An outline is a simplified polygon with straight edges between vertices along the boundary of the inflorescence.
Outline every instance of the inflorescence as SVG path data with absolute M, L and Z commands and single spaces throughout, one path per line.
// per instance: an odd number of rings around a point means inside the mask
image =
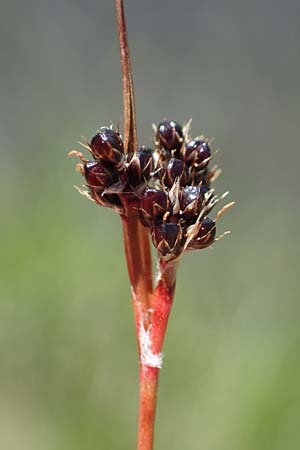
M 83 144 L 94 158 L 88 162 L 80 152 L 71 151 L 70 155 L 76 154 L 83 161 L 76 167 L 84 177 L 88 191 L 78 190 L 100 205 L 112 208 L 122 215 L 128 215 L 132 209 L 138 211 L 140 222 L 149 230 L 154 245 L 162 258 L 169 260 L 176 259 L 186 250 L 194 250 L 206 248 L 216 240 L 216 222 L 233 203 L 229 204 L 222 208 L 214 219 L 207 217 L 212 209 L 226 194 L 219 198 L 211 186 L 221 170 L 215 166 L 209 169 L 209 163 L 213 157 L 209 142 L 203 135 L 192 139 L 189 134 L 190 122 L 183 127 L 173 121 L 164 120 L 157 127 L 153 126 L 155 134 L 155 148 L 141 147 L 133 153 L 125 154 L 122 138 L 119 132 L 111 127 L 102 127 L 90 141 Z

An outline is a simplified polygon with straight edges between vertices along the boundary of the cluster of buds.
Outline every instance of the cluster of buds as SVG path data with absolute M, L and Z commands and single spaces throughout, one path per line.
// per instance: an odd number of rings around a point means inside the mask
M 209 169 L 209 164 L 213 156 L 211 152 L 209 141 L 203 136 L 192 139 L 189 134 L 190 123 L 183 127 L 173 121 L 164 120 L 157 127 L 153 126 L 155 134 L 155 148 L 141 147 L 134 152 L 125 154 L 122 138 L 118 130 L 102 127 L 90 141 L 83 144 L 92 155 L 94 161 L 87 161 L 81 153 L 76 151 L 69 152 L 80 157 L 82 163 L 76 166 L 85 179 L 88 191 L 79 190 L 100 205 L 111 207 L 121 214 L 127 214 L 131 207 L 137 211 L 141 222 L 151 233 L 152 241 L 160 256 L 168 260 L 176 259 L 186 250 L 194 250 L 206 248 L 216 240 L 216 222 L 233 203 L 230 203 L 221 209 L 213 221 L 208 215 L 219 199 L 211 185 L 221 171 L 216 166 Z

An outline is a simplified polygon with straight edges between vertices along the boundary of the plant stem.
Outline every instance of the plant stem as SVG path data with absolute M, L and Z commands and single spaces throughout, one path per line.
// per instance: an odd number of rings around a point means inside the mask
M 152 269 L 151 256 L 148 233 L 138 220 L 138 211 L 130 206 L 127 209 L 125 204 L 125 216 L 122 217 L 124 241 L 128 270 L 132 288 L 135 298 L 141 305 L 143 313 L 143 321 L 147 322 L 148 309 L 152 290 Z M 137 151 L 137 139 L 133 80 L 131 65 L 123 0 L 116 0 L 116 6 L 118 26 L 118 31 L 122 71 L 123 93 L 124 119 L 124 147 L 125 153 Z
M 122 70 L 123 92 L 124 118 L 124 143 L 125 153 L 130 152 L 134 152 L 137 148 L 137 141 L 136 120 L 135 111 L 134 92 L 132 72 L 128 40 L 126 22 L 124 10 L 123 0 L 116 0 L 116 6 L 118 26 L 118 31 L 121 62 Z
M 150 297 L 152 294 L 152 275 L 150 249 L 147 253 L 147 243 L 149 247 L 148 235 L 145 243 L 145 234 L 141 232 L 141 225 L 136 214 L 131 214 L 129 210 L 127 215 L 122 217 L 124 244 L 127 262 L 128 271 L 133 293 L 133 303 L 137 333 L 138 332 L 141 321 L 146 329 L 149 324 L 148 313 Z
M 152 352 L 156 354 L 161 352 L 166 331 L 169 317 L 172 308 L 176 281 L 176 273 L 178 261 L 166 262 L 164 260 L 160 260 L 159 264 L 160 270 L 160 276 L 153 297 L 153 313 L 151 323 L 150 337 L 152 344 Z
M 133 306 L 140 361 L 140 393 L 138 439 L 137 450 L 153 450 L 154 428 L 158 379 L 160 367 L 151 364 L 143 354 L 145 350 L 142 341 L 145 337 L 141 332 L 141 328 L 149 341 L 149 347 L 150 356 L 160 357 L 168 320 L 172 305 L 175 287 L 176 264 L 160 261 L 160 278 L 154 293 L 152 285 L 152 266 L 148 232 L 141 224 L 138 217 L 138 210 L 132 204 L 124 202 L 125 213 L 122 217 L 124 243 L 127 262 L 127 266 L 133 294 Z M 124 9 L 123 0 L 116 0 L 116 6 L 122 71 L 124 116 L 124 147 L 125 153 L 134 153 L 137 149 L 137 137 L 133 81 Z
M 139 416 L 138 441 L 137 450 L 153 450 L 154 431 L 155 417 L 157 393 L 158 384 L 159 368 L 157 368 L 141 365 L 140 370 L 140 393 Z
M 160 262 L 160 278 L 154 293 L 153 300 L 153 313 L 151 319 L 150 334 L 151 350 L 152 354 L 156 355 L 161 354 L 164 338 L 166 332 L 168 320 L 172 307 L 175 289 L 175 285 L 177 262 L 165 263 L 162 259 Z M 155 417 L 159 372 L 160 368 L 141 364 L 140 367 L 140 398 L 139 415 L 138 450 L 152 450 L 153 448 Z

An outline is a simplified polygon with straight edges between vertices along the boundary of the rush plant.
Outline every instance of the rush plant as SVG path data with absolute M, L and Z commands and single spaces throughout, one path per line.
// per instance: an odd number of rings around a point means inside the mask
M 153 450 L 154 425 L 159 372 L 162 366 L 162 349 L 168 321 L 173 302 L 178 264 L 184 252 L 205 249 L 219 239 L 216 235 L 216 223 L 227 209 L 233 206 L 232 202 L 223 207 L 212 220 L 209 216 L 214 206 L 227 194 L 218 197 L 211 186 L 221 171 L 210 164 L 213 157 L 210 141 L 203 136 L 190 137 L 190 121 L 183 126 L 172 120 L 163 120 L 157 125 L 153 125 L 154 137 L 153 149 L 138 145 L 136 126 L 133 81 L 123 3 L 123 0 L 116 0 L 116 4 L 122 72 L 124 114 L 123 137 L 118 128 L 108 127 L 101 127 L 90 141 L 85 141 L 83 145 L 91 156 L 89 161 L 80 151 L 73 150 L 68 154 L 78 156 L 81 161 L 76 167 L 85 180 L 85 189 L 77 188 L 81 193 L 98 205 L 111 208 L 120 215 L 123 227 L 124 244 L 131 289 L 139 356 L 140 384 L 140 399 L 137 450 Z M 149 237 L 157 251 L 158 270 L 154 286 Z

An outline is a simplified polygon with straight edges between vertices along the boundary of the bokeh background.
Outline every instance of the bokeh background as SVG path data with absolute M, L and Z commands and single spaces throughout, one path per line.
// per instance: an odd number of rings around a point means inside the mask
M 211 249 L 184 256 L 179 273 L 176 298 L 165 346 L 165 358 L 161 376 L 156 433 L 156 450 L 295 450 L 300 448 L 300 389 L 299 224 L 300 3 L 296 1 L 178 0 L 128 0 L 126 7 L 136 89 L 139 141 L 149 146 L 152 141 L 151 123 L 166 117 L 183 122 L 192 116 L 194 133 L 215 137 L 215 148 L 221 148 L 217 159 L 224 171 L 216 186 L 219 192 L 229 189 L 238 206 L 221 220 L 219 232 L 229 229 L 233 232 Z M 65 156 L 83 135 L 90 138 L 99 126 L 117 122 L 122 116 L 121 77 L 113 0 L 1 1 L 0 36 L 1 61 L 0 82 L 1 207 L 0 362 L 0 448 L 7 450 L 132 450 L 135 446 L 138 383 L 136 345 L 119 218 L 111 211 L 97 207 L 77 194 L 72 185 L 82 183 L 74 168 L 76 161 Z

